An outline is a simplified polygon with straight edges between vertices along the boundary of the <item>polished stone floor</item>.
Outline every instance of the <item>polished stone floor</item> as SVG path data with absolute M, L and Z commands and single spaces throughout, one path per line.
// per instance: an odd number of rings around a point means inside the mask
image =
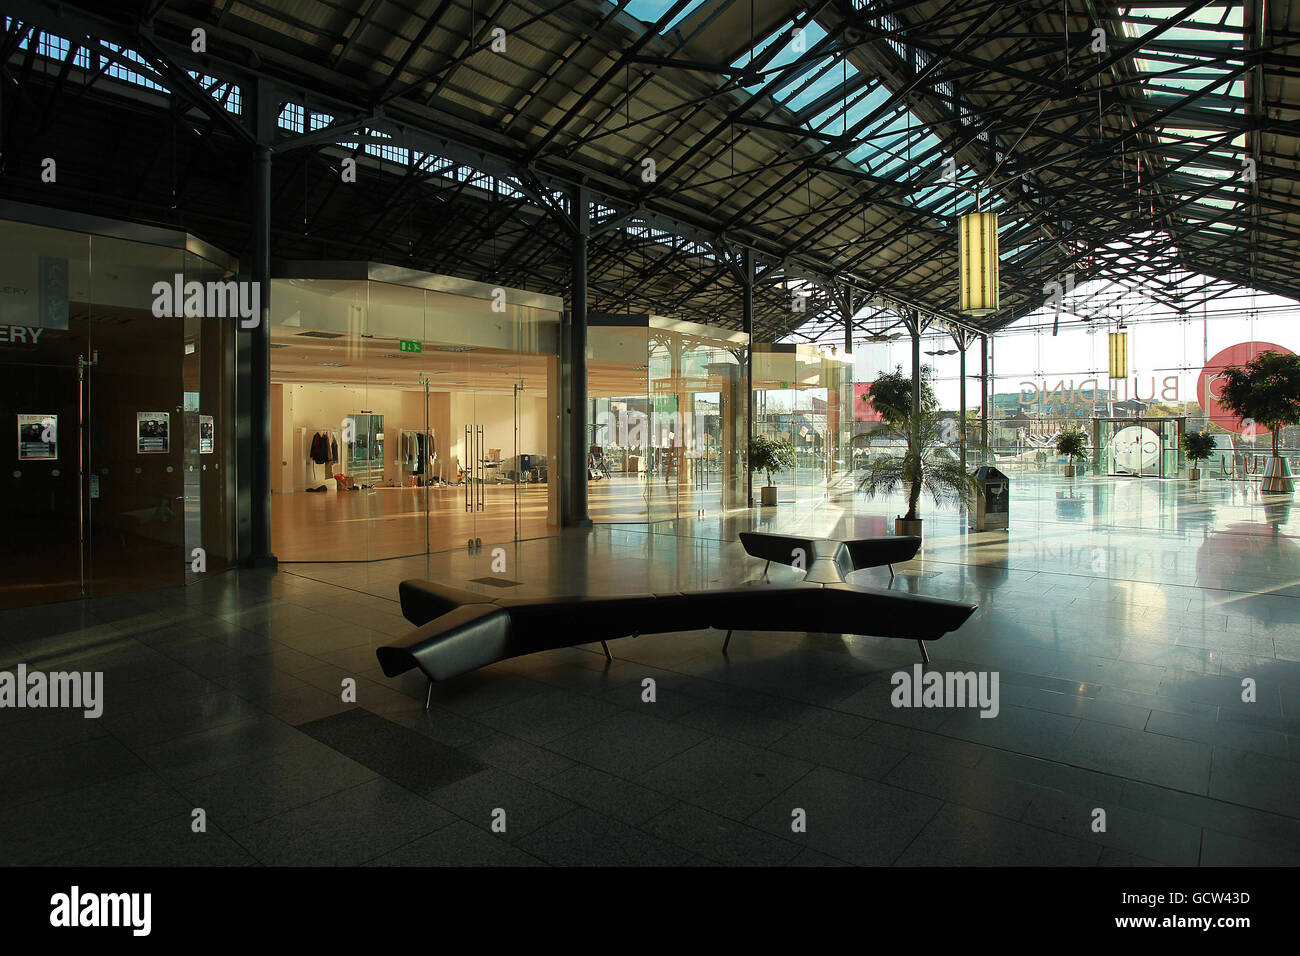
M 384 679 L 372 649 L 408 629 L 395 603 L 398 580 L 425 576 L 494 594 L 609 593 L 754 582 L 763 568 L 736 545 L 736 532 L 752 526 L 838 537 L 884 533 L 900 503 L 850 497 L 660 526 L 619 526 L 502 546 L 366 564 L 285 565 L 278 573 L 228 572 L 186 589 L 0 612 L 0 669 L 103 670 L 107 696 L 103 718 L 87 721 L 78 712 L 0 709 L 0 862 L 8 864 L 211 864 L 1295 865 L 1300 862 L 1300 508 L 1261 499 L 1251 484 L 1022 477 L 1013 483 L 1011 531 L 970 533 L 958 513 L 926 511 L 926 546 L 917 559 L 899 567 L 893 589 L 978 602 L 981 608 L 961 631 L 930 647 L 936 671 L 997 671 L 1001 712 L 990 720 L 969 709 L 895 709 L 890 675 L 917 662 L 910 643 L 839 635 L 736 633 L 725 657 L 716 630 L 613 641 L 611 664 L 591 645 L 512 660 L 438 686 L 428 712 L 420 679 Z M 854 575 L 857 586 L 890 587 L 883 568 Z M 344 680 L 356 680 L 357 703 L 340 700 Z M 206 812 L 206 833 L 192 832 L 195 808 Z M 773 567 L 771 581 L 793 581 L 796 571 Z M 642 701 L 644 679 L 655 680 L 656 701 Z M 791 830 L 794 810 L 806 813 L 806 832 Z M 1242 702 L 1244 678 L 1254 682 L 1254 702 Z

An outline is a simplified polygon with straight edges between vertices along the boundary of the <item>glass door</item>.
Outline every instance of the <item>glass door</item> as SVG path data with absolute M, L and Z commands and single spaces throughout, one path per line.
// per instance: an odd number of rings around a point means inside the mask
M 82 539 L 85 504 L 79 493 L 78 476 L 80 465 L 84 405 L 79 399 L 77 356 L 48 355 L 43 362 L 19 362 L 0 351 L 0 405 L 14 415 L 4 424 L 17 430 L 1 513 L 8 541 L 7 553 L 15 560 L 5 561 L 4 589 L 0 590 L 0 607 L 74 599 L 81 596 L 84 573 Z
M 1163 478 L 1179 477 L 1179 470 L 1181 449 L 1180 444 L 1181 436 L 1185 427 L 1185 419 L 1164 419 L 1159 421 L 1158 426 L 1160 431 L 1161 443 L 1159 476 Z

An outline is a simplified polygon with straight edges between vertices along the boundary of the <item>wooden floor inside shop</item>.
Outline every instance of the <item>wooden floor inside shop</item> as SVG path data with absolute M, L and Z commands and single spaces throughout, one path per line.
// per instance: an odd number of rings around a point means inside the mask
M 483 509 L 470 514 L 465 508 L 465 486 L 387 487 L 341 492 L 275 494 L 272 498 L 272 548 L 281 562 L 352 561 L 374 560 L 424 553 L 426 546 L 425 509 L 428 505 L 427 547 L 432 553 L 465 547 L 468 538 L 481 538 L 485 547 L 514 540 L 513 485 L 488 483 L 482 487 Z M 589 484 L 589 512 L 597 522 L 645 522 L 648 515 L 655 520 L 669 520 L 680 514 L 693 516 L 699 508 L 713 515 L 722 507 L 720 489 L 699 489 L 666 487 L 661 481 L 648 490 L 646 478 L 618 476 Z M 558 529 L 549 523 L 546 485 L 520 485 L 519 537 L 526 540 L 556 533 Z
M 465 547 L 469 538 L 481 538 L 485 547 L 515 539 L 514 485 L 489 483 L 481 487 L 483 510 L 467 512 L 465 486 L 383 487 L 346 492 L 273 494 L 272 500 L 272 545 L 279 562 L 362 561 L 424 553 L 426 549 L 426 500 L 428 508 L 428 550 L 435 552 Z M 520 485 L 520 539 L 542 537 L 558 530 L 547 524 L 548 499 L 546 485 Z

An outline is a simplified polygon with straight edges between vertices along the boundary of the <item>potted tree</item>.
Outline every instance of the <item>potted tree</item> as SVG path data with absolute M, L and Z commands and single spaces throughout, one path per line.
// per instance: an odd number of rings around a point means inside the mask
M 904 489 L 908 497 L 908 511 L 895 520 L 895 534 L 922 536 L 922 520 L 918 514 L 922 492 L 928 493 L 936 505 L 944 503 L 969 503 L 974 491 L 974 483 L 944 440 L 945 423 L 938 410 L 927 367 L 922 377 L 919 410 L 914 411 L 911 404 L 912 380 L 899 366 L 894 372 L 880 375 L 871 387 L 870 402 L 883 418 L 887 430 L 907 442 L 902 454 L 880 454 L 872 456 L 859 486 L 869 497 Z
M 795 459 L 793 444 L 784 438 L 757 435 L 751 438 L 749 453 L 749 466 L 751 471 L 762 471 L 766 473 L 767 485 L 761 488 L 761 505 L 766 506 L 777 506 L 777 490 L 771 473 L 794 467 Z
M 1196 481 L 1201 478 L 1199 463 L 1211 458 L 1216 448 L 1215 438 L 1207 430 L 1199 432 L 1188 432 L 1182 436 L 1181 445 L 1187 459 L 1191 464 L 1189 471 L 1189 480 Z
M 1060 454 L 1066 455 L 1068 459 L 1064 473 L 1065 477 L 1074 477 L 1075 473 L 1074 461 L 1078 460 L 1083 461 L 1087 459 L 1087 439 L 1085 433 L 1080 429 L 1072 427 L 1064 430 L 1057 437 L 1055 444 L 1056 451 Z
M 1288 461 L 1279 455 L 1279 433 L 1283 427 L 1300 423 L 1300 356 L 1268 350 L 1258 354 L 1243 366 L 1225 369 L 1220 380 L 1219 404 L 1245 421 L 1252 421 L 1270 430 L 1272 438 L 1272 454 L 1263 474 L 1260 490 L 1266 493 L 1294 493 L 1294 482 Z

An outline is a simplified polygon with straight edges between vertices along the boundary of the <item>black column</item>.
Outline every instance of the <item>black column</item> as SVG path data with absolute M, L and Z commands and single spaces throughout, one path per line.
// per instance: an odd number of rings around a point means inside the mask
M 589 526 L 587 461 L 589 441 L 588 422 L 589 409 L 588 395 L 587 330 L 588 311 L 587 286 L 587 248 L 590 235 L 590 204 L 588 190 L 576 186 L 570 194 L 574 230 L 571 253 L 572 287 L 568 343 L 569 361 L 568 365 L 569 453 L 566 465 L 568 492 L 564 497 L 568 506 L 562 520 L 565 525 Z
M 254 567 L 274 567 L 277 562 L 271 547 L 271 455 L 270 350 L 270 242 L 272 149 L 260 143 L 255 148 L 254 166 L 253 255 L 251 278 L 259 290 L 260 313 L 258 324 L 249 331 L 251 342 L 249 368 L 250 461 L 251 471 L 249 478 L 251 549 L 250 562 Z
M 987 456 L 989 447 L 988 418 L 989 387 L 988 382 L 988 335 L 981 335 L 981 370 L 980 374 L 981 386 L 981 443 L 983 454 Z
M 745 370 L 746 388 L 745 443 L 744 447 L 746 503 L 749 508 L 753 506 L 752 488 L 753 474 L 749 467 L 749 447 L 752 441 L 754 413 L 753 404 L 753 306 L 754 268 L 752 251 L 744 248 L 741 253 L 742 297 L 742 325 L 744 333 L 748 336 Z
M 912 310 L 909 328 L 912 338 L 912 374 L 913 378 L 912 393 L 912 408 L 913 422 L 918 421 L 921 405 L 921 376 L 920 323 L 919 314 L 916 310 Z
M 853 323 L 856 301 L 851 288 L 845 288 L 843 310 L 845 323 L 844 332 L 844 350 L 846 355 L 851 355 L 853 348 L 852 339 Z
M 960 401 L 959 410 L 959 450 L 960 462 L 963 472 L 966 470 L 967 427 L 966 370 L 966 349 L 968 342 L 965 331 L 959 328 L 953 338 L 958 346 L 959 356 Z

